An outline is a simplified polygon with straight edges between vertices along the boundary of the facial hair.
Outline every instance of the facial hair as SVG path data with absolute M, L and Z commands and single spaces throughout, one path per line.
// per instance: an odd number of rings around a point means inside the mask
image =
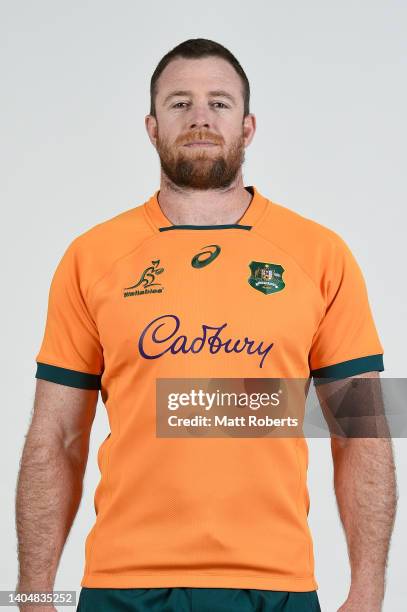
M 243 132 L 231 143 L 225 153 L 221 150 L 216 156 L 208 149 L 197 149 L 186 152 L 182 147 L 184 143 L 202 140 L 208 140 L 217 144 L 221 144 L 219 137 L 204 130 L 192 132 L 185 136 L 178 137 L 172 147 L 165 139 L 160 138 L 158 129 L 156 146 L 159 156 L 162 170 L 171 182 L 180 187 L 202 190 L 228 188 L 232 183 L 245 160 L 245 152 Z

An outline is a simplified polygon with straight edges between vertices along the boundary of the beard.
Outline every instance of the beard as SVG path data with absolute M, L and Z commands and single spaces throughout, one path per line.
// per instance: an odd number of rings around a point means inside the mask
M 232 184 L 244 162 L 245 152 L 243 131 L 229 146 L 225 153 L 219 153 L 220 148 L 216 147 L 217 154 L 212 153 L 211 148 L 203 149 L 195 148 L 186 149 L 181 146 L 191 141 L 208 140 L 217 144 L 221 144 L 219 137 L 204 130 L 199 130 L 184 136 L 178 137 L 172 147 L 165 139 L 161 139 L 158 131 L 156 145 L 160 160 L 162 170 L 171 182 L 180 187 L 202 190 L 227 188 Z

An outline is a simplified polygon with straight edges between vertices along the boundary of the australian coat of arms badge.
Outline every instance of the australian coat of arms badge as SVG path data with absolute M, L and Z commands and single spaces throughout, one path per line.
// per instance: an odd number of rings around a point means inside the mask
M 251 273 L 250 277 L 248 279 L 248 283 L 255 289 L 266 294 L 274 293 L 282 290 L 286 286 L 282 277 L 284 269 L 280 264 L 269 263 L 263 262 L 251 261 L 249 265 Z

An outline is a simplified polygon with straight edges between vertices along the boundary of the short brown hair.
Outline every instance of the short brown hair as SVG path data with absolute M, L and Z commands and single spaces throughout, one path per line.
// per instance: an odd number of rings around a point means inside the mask
M 214 41 L 202 38 L 189 39 L 179 44 L 163 56 L 155 69 L 150 81 L 150 114 L 156 116 L 155 100 L 157 91 L 157 82 L 159 77 L 167 65 L 176 58 L 180 57 L 190 59 L 196 59 L 213 56 L 222 58 L 231 64 L 240 77 L 243 85 L 244 111 L 244 116 L 249 115 L 250 91 L 250 86 L 246 75 L 241 65 L 232 53 L 224 46 Z

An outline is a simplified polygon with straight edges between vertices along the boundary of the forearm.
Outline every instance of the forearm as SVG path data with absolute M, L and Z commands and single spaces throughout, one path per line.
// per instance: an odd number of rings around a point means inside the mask
M 81 497 L 85 462 L 78 460 L 78 456 L 66 449 L 62 441 L 56 436 L 51 440 L 45 440 L 32 429 L 28 433 L 22 456 L 17 486 L 16 505 L 16 524 L 18 541 L 19 573 L 17 588 L 21 590 L 52 590 L 58 565 L 66 539 L 77 511 Z
M 395 469 L 391 442 L 391 438 L 347 438 L 345 446 L 333 437 L 332 442 L 332 451 L 334 463 L 334 485 L 340 515 L 346 535 L 351 568 L 351 593 L 355 599 L 359 596 L 368 597 L 373 601 L 382 601 L 385 588 L 385 572 L 389 545 L 395 517 L 397 498 Z

